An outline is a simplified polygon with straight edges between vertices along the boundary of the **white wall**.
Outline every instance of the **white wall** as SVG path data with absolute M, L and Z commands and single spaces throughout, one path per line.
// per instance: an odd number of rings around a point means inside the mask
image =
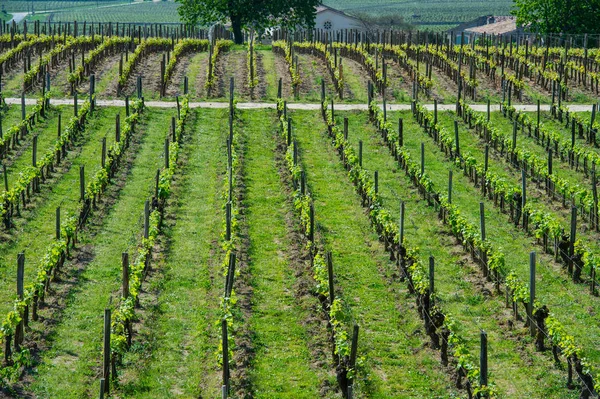
M 341 14 L 333 12 L 329 10 L 325 10 L 317 14 L 316 18 L 315 29 L 325 29 L 325 22 L 328 21 L 331 23 L 331 30 L 356 29 L 364 29 L 364 27 L 359 21 L 352 18 L 347 17 Z

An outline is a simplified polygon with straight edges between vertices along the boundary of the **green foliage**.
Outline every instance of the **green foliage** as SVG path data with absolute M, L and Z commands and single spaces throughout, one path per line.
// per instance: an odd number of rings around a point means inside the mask
M 97 36 L 93 38 L 89 36 L 81 36 L 76 38 L 69 36 L 64 44 L 59 44 L 50 50 L 45 56 L 41 58 L 39 63 L 37 63 L 24 75 L 23 80 L 24 87 L 29 87 L 34 84 L 37 79 L 44 73 L 48 64 L 60 54 L 64 54 L 85 44 L 96 44 L 101 42 L 101 38 Z
M 317 0 L 285 0 L 275 1 L 247 0 L 208 0 L 204 1 L 186 0 L 178 0 L 181 4 L 178 10 L 181 17 L 185 23 L 190 24 L 200 23 L 204 25 L 211 25 L 215 23 L 225 23 L 230 20 L 235 36 L 236 45 L 243 43 L 242 28 L 248 29 L 252 28 L 259 32 L 269 27 L 282 26 L 293 28 L 300 26 L 311 28 L 314 24 L 315 13 L 315 7 L 321 3 Z
M 553 33 L 581 34 L 588 33 L 588 34 L 600 32 L 600 25 L 597 23 L 600 18 L 600 0 L 583 0 L 579 1 L 563 0 L 513 0 L 516 8 L 513 12 L 517 17 L 518 24 L 523 25 L 527 25 L 531 31 L 544 34 Z

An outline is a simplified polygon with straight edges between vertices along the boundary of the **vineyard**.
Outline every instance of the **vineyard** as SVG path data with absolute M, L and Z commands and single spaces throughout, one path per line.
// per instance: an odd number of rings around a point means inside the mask
M 244 45 L 234 45 L 229 32 L 216 28 L 213 33 L 177 25 L 139 25 L 115 23 L 60 23 L 0 24 L 0 319 L 0 385 L 3 397 L 28 398 L 214 398 L 594 398 L 600 390 L 600 279 L 600 211 L 598 202 L 600 49 L 568 40 L 550 46 L 522 36 L 509 40 L 491 36 L 465 46 L 445 35 L 387 31 L 369 37 L 358 32 L 275 32 L 272 43 L 248 35 Z

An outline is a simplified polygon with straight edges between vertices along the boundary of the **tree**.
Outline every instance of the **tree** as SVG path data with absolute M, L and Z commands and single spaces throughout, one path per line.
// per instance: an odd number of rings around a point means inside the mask
M 600 19 L 600 0 L 514 0 L 515 8 L 512 13 L 517 17 L 517 23 L 523 26 L 527 26 L 530 31 L 543 34 L 558 33 L 574 34 L 593 33 L 600 33 L 600 24 L 597 23 Z
M 178 11 L 183 21 L 188 24 L 194 24 L 199 23 L 207 25 L 218 23 L 225 23 L 230 20 L 233 31 L 236 44 L 243 43 L 242 28 L 252 28 L 260 32 L 268 27 L 281 26 L 292 28 L 298 27 L 313 28 L 316 14 L 315 7 L 320 4 L 321 0 L 176 0 L 181 3 Z

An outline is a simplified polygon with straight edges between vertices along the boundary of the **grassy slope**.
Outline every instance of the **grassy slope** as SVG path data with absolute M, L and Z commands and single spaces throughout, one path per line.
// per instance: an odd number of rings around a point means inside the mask
M 541 112 L 541 123 L 546 127 L 559 134 L 562 139 L 570 142 L 572 137 L 571 134 L 571 123 L 567 128 L 566 124 L 566 120 L 565 116 L 562 123 L 556 119 L 548 112 Z M 580 140 L 578 133 L 578 129 L 576 129 L 576 144 L 582 147 L 600 154 L 600 149 L 593 145 L 586 143 L 585 138 Z M 587 117 L 583 120 L 587 120 L 588 125 L 591 117 L 591 113 L 584 113 Z
M 264 78 L 259 75 L 259 79 L 264 79 L 264 83 L 266 86 L 266 97 L 259 100 L 266 101 L 275 101 L 277 96 L 278 84 L 279 77 L 277 76 L 277 72 L 275 68 L 275 54 L 269 49 L 261 50 L 257 49 L 257 53 L 261 54 L 262 58 L 262 67 L 265 74 Z
M 197 110 L 195 122 L 188 128 L 183 151 L 187 160 L 174 191 L 174 207 L 166 212 L 176 215 L 175 225 L 166 231 L 170 244 L 162 279 L 156 282 L 152 290 L 159 293 L 156 310 L 141 328 L 139 336 L 134 337 L 135 349 L 126 355 L 125 362 L 126 371 L 121 379 L 123 394 L 128 397 L 150 398 L 189 397 L 212 397 L 219 389 L 221 381 L 215 354 L 218 347 L 219 331 L 215 325 L 221 289 L 221 259 L 218 242 L 223 216 L 221 193 L 223 172 L 225 168 L 226 152 L 224 142 L 227 129 L 227 112 L 223 110 Z
M 7 169 L 9 187 L 14 187 L 14 183 L 18 180 L 20 172 L 26 168 L 32 165 L 33 147 L 33 136 L 37 135 L 38 139 L 37 150 L 37 158 L 38 164 L 49 149 L 54 147 L 53 145 L 57 139 L 58 112 L 63 111 L 63 106 L 55 112 L 47 114 L 47 118 L 43 119 L 35 125 L 33 131 L 30 132 L 26 138 L 26 143 L 21 142 L 22 144 L 17 151 L 21 150 L 21 153 L 12 157 L 12 162 Z M 65 110 L 64 116 L 71 115 L 72 109 Z
M 88 182 L 100 162 L 101 146 L 98 142 L 114 124 L 115 108 L 98 108 L 88 125 L 83 138 L 78 141 L 80 147 L 76 150 L 71 151 L 69 158 L 71 165 L 62 175 L 53 174 L 57 179 L 51 184 L 42 185 L 41 194 L 37 194 L 33 203 L 23 217 L 15 219 L 16 227 L 9 238 L 0 244 L 0 287 L 2 294 L 0 304 L 0 314 L 5 314 L 12 306 L 12 288 L 15 284 L 16 278 L 14 267 L 18 253 L 26 249 L 25 276 L 25 285 L 35 277 L 34 271 L 37 267 L 37 262 L 45 255 L 45 251 L 55 235 L 55 209 L 60 206 L 63 221 L 74 212 L 78 205 L 79 197 L 79 165 L 86 165 L 85 175 Z M 108 145 L 112 143 L 115 138 L 109 136 Z
M 426 160 L 426 169 L 436 188 L 445 194 L 448 182 L 448 169 L 454 169 L 453 190 L 453 203 L 458 204 L 462 214 L 475 226 L 479 226 L 479 201 L 485 202 L 487 239 L 497 248 L 501 248 L 505 254 L 507 267 L 514 269 L 523 281 L 528 281 L 529 268 L 528 261 L 530 251 L 538 251 L 537 272 L 537 297 L 541 303 L 547 304 L 551 311 L 565 326 L 570 334 L 574 335 L 577 342 L 585 348 L 586 356 L 596 365 L 600 360 L 600 354 L 598 350 L 600 339 L 596 333 L 599 315 L 589 311 L 595 308 L 598 299 L 591 296 L 570 280 L 551 256 L 541 253 L 539 246 L 535 245 L 534 241 L 521 230 L 510 225 L 507 215 L 500 213 L 498 208 L 494 208 L 491 201 L 482 199 L 481 195 L 459 169 L 454 166 L 417 124 L 409 111 L 388 114 L 393 121 L 401 117 L 405 120 L 404 144 L 414 159 L 420 159 L 420 142 L 425 142 Z
M 144 122 L 146 134 L 125 185 L 122 189 L 118 200 L 108 214 L 104 217 L 102 229 L 95 237 L 82 237 L 84 241 L 81 245 L 89 246 L 93 258 L 79 277 L 79 286 L 68 298 L 61 322 L 57 325 L 51 337 L 52 349 L 44 354 L 30 389 L 40 397 L 78 398 L 86 395 L 91 390 L 95 393 L 97 384 L 92 384 L 101 363 L 102 321 L 103 309 L 109 305 L 112 292 L 120 287 L 121 275 L 120 261 L 122 252 L 129 251 L 137 241 L 137 237 L 140 233 L 144 202 L 152 192 L 155 171 L 162 163 L 163 140 L 169 129 L 171 111 L 163 110 L 149 110 Z
M 567 160 L 563 163 L 557 158 L 557 154 L 554 153 L 553 168 L 553 174 L 569 181 L 573 184 L 577 184 L 588 185 L 588 178 L 584 178 L 582 166 L 578 173 L 569 167 Z M 534 154 L 539 158 L 543 160 L 547 160 L 548 155 L 545 144 L 536 141 L 535 137 L 528 137 L 525 131 L 519 129 L 517 135 L 517 146 Z M 504 117 L 502 113 L 491 113 L 490 119 L 495 127 L 512 137 L 513 123 L 508 118 Z M 529 116 L 535 118 L 535 113 Z M 579 141 L 579 145 L 583 144 L 583 141 Z M 553 128 L 556 132 L 559 129 Z M 569 142 L 570 140 L 570 131 L 569 133 Z
M 316 102 L 320 101 L 321 95 L 321 80 L 325 78 L 326 86 L 326 93 L 336 93 L 336 92 L 331 81 L 331 76 L 327 70 L 326 65 L 322 60 L 310 55 L 297 53 L 299 68 L 299 74 L 302 82 L 300 86 L 300 101 L 312 102 Z
M 206 98 L 206 91 L 203 83 L 206 79 L 208 58 L 208 53 L 204 52 L 201 52 L 196 54 L 191 58 L 187 73 L 189 85 L 189 89 L 190 97 L 195 101 Z
M 247 152 L 245 158 L 247 223 L 249 227 L 250 253 L 250 270 L 254 287 L 251 326 L 256 350 L 251 376 L 256 398 L 314 398 L 319 396 L 319 383 L 324 377 L 311 368 L 307 340 L 308 333 L 302 323 L 302 319 L 308 317 L 295 302 L 293 284 L 295 279 L 286 250 L 290 247 L 285 225 L 286 203 L 275 163 L 274 153 L 273 132 L 276 128 L 273 111 L 246 112 L 242 113 L 247 137 Z
M 8 110 L 2 114 L 2 131 L 5 132 L 10 128 L 21 121 L 21 105 L 9 105 Z M 31 106 L 26 106 L 26 112 L 31 110 Z
M 372 230 L 360 204 L 360 199 L 354 192 L 336 155 L 323 135 L 323 126 L 318 113 L 296 111 L 293 115 L 298 143 L 302 151 L 302 159 L 307 172 L 307 179 L 315 198 L 315 212 L 318 229 L 325 238 L 327 248 L 332 251 L 337 284 L 361 328 L 358 353 L 365 358 L 364 367 L 368 380 L 360 384 L 358 396 L 385 397 L 447 397 L 454 390 L 450 381 L 438 365 L 439 361 L 433 353 L 422 349 L 423 336 L 420 321 L 405 299 L 405 291 L 396 286 L 388 287 L 387 280 L 395 269 Z
M 363 140 L 363 166 L 372 171 L 378 170 L 380 192 L 385 208 L 396 210 L 401 199 L 406 203 L 407 219 L 405 237 L 410 246 L 417 246 L 420 250 L 421 258 L 425 263 L 430 255 L 435 257 L 436 272 L 435 284 L 440 306 L 462 324 L 462 335 L 468 340 L 470 352 L 477 356 L 479 348 L 479 329 L 485 330 L 488 334 L 491 379 L 505 395 L 513 396 L 517 393 L 533 398 L 564 397 L 576 397 L 575 393 L 565 396 L 564 377 L 557 369 L 551 367 L 547 356 L 537 354 L 531 346 L 522 347 L 519 341 L 525 330 L 510 331 L 505 321 L 512 316 L 504 306 L 504 298 L 489 296 L 494 290 L 490 284 L 480 284 L 483 279 L 476 266 L 470 261 L 449 231 L 436 217 L 437 212 L 425 202 L 389 153 L 380 136 L 368 119 L 367 113 L 338 114 L 340 119 L 343 115 L 349 116 L 349 139 L 357 152 L 358 140 Z

